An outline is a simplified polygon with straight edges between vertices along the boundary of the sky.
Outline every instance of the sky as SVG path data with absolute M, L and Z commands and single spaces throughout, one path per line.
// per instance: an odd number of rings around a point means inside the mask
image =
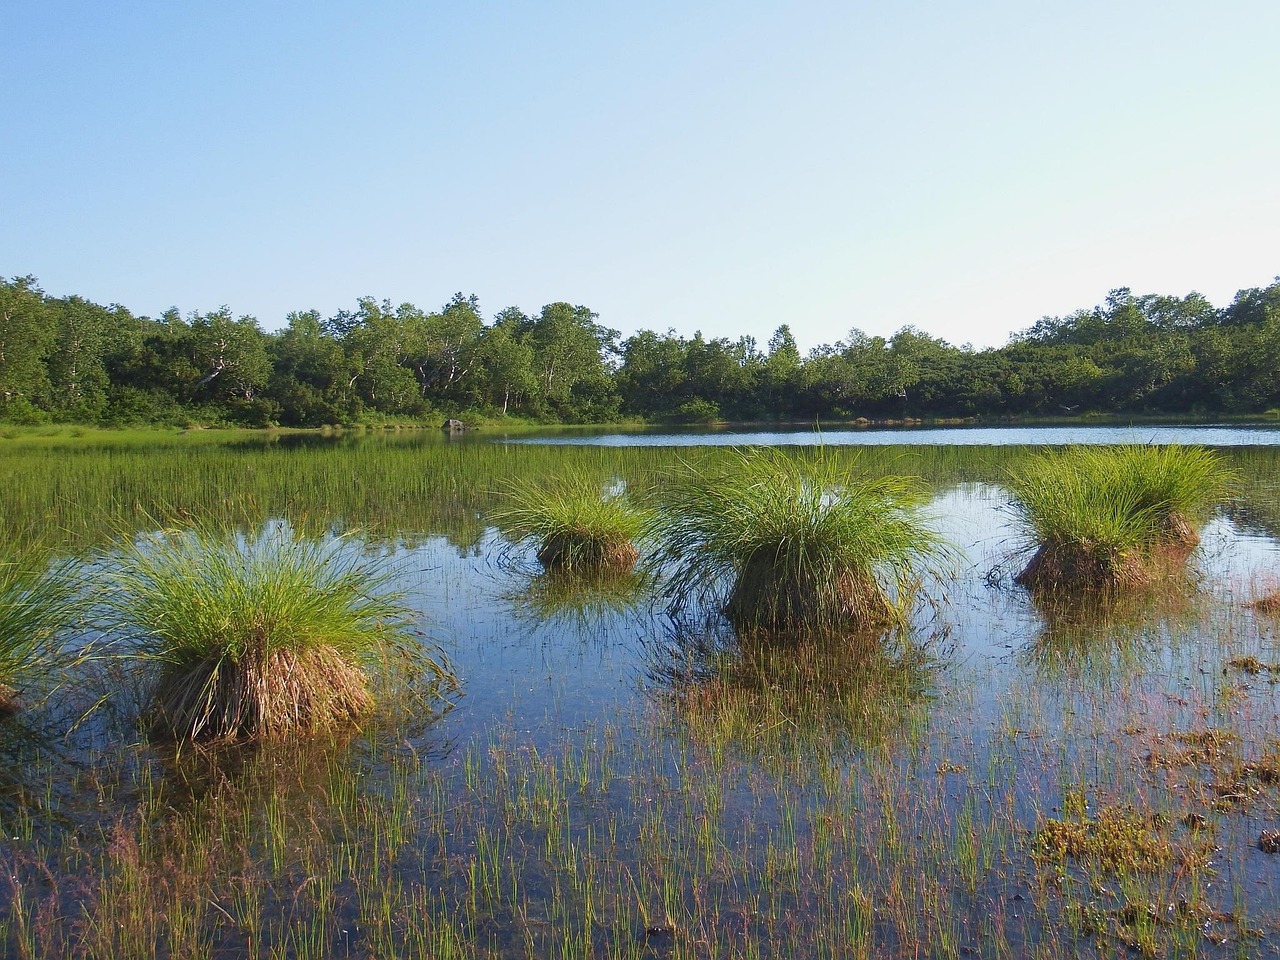
M 438 309 L 457 291 L 476 294 L 486 315 L 563 300 L 587 306 L 625 336 L 643 328 L 766 341 L 787 322 L 802 350 L 844 339 L 853 328 L 884 337 L 909 324 L 956 345 L 997 346 L 1038 319 L 1096 305 L 1115 287 L 1180 296 L 1197 290 L 1219 305 L 1280 275 L 1280 4 L 1272 0 L 818 2 L 545 0 L 541 2 L 181 2 L 21 0 L 7 6 L 0 84 L 7 115 L 0 138 L 0 275 L 35 275 L 48 293 L 123 304 L 138 314 L 230 308 L 276 330 L 293 310 L 339 311 L 366 295 Z

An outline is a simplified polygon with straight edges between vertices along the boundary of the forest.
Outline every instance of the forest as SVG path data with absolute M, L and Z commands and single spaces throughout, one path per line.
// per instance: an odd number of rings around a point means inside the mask
M 476 296 L 457 294 L 438 311 L 368 297 L 328 318 L 314 310 L 291 313 L 279 331 L 266 331 L 253 316 L 235 316 L 229 308 L 183 314 L 174 307 L 155 319 L 77 296 L 48 296 L 31 275 L 0 281 L 0 421 L 22 424 L 317 426 L 383 422 L 510 418 L 549 423 L 872 420 L 1080 416 L 1090 414 L 1201 416 L 1261 414 L 1280 407 L 1280 276 L 1268 287 L 1244 289 L 1220 309 L 1195 291 L 1183 297 L 1112 290 L 1103 304 L 1040 320 L 997 348 L 958 347 L 909 325 L 887 338 L 852 329 L 842 340 L 801 353 L 784 317 L 763 349 L 751 336 L 734 340 L 644 329 L 625 339 L 585 306 L 554 302 L 532 315 L 512 306 L 486 318 Z

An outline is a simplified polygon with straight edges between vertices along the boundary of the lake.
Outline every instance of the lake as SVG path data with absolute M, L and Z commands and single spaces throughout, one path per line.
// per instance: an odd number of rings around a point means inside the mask
M 821 441 L 871 475 L 918 475 L 929 490 L 928 510 L 954 556 L 923 579 L 907 626 L 869 648 L 816 637 L 782 645 L 734 637 L 711 604 L 675 615 L 647 577 L 569 581 L 542 573 L 530 544 L 512 544 L 490 520 L 507 483 L 576 471 L 644 498 L 662 491 L 678 461 L 713 461 L 730 444 L 812 445 L 814 432 L 510 436 L 489 429 L 453 442 L 432 433 L 115 443 L 0 441 L 3 525 L 16 549 L 42 548 L 91 572 L 109 566 L 113 544 L 169 524 L 210 523 L 248 532 L 280 524 L 301 538 L 343 536 L 386 569 L 419 618 L 414 628 L 449 655 L 462 685 L 435 714 L 381 719 L 354 736 L 216 755 L 151 746 L 138 723 L 146 674 L 124 657 L 84 664 L 47 707 L 4 719 L 2 938 L 9 956 L 331 957 L 747 957 L 1280 956 L 1280 857 L 1264 848 L 1280 821 L 1280 621 L 1246 605 L 1280 582 L 1280 428 L 1223 426 L 822 431 Z M 1238 477 L 1231 501 L 1205 525 L 1186 577 L 1109 603 L 1036 601 L 1013 581 L 1029 551 L 1003 478 L 1039 444 L 1169 442 L 1213 445 Z

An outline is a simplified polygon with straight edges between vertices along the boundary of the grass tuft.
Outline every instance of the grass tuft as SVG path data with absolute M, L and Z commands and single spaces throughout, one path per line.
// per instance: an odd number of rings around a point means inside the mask
M 1024 528 L 1036 551 L 1016 580 L 1031 589 L 1046 591 L 1081 588 L 1101 590 L 1142 586 L 1155 579 L 1162 566 L 1181 564 L 1198 542 L 1197 529 L 1226 495 L 1229 478 L 1217 455 L 1201 448 L 1137 445 L 1109 447 L 1085 446 L 1041 454 L 1010 471 L 1009 479 Z
M 161 731 L 177 740 L 260 740 L 333 731 L 366 716 L 374 707 L 373 680 L 408 670 L 436 681 L 453 682 L 447 665 L 411 635 L 412 613 L 385 589 L 387 579 L 341 540 L 307 541 L 277 524 L 250 541 L 205 530 L 169 530 L 134 543 L 118 560 L 106 603 L 110 631 L 130 639 L 137 654 L 158 667 L 154 687 L 154 720 Z
M 602 491 L 599 484 L 584 474 L 571 472 L 539 483 L 530 482 L 514 483 L 506 488 L 506 503 L 491 514 L 493 520 L 515 543 L 534 541 L 537 545 L 537 558 L 546 570 L 566 573 L 626 572 L 634 566 L 639 556 L 635 542 L 644 529 L 644 517 L 625 495 Z
M 824 449 L 806 461 L 771 448 L 747 448 L 710 468 L 689 467 L 669 489 L 653 532 L 661 547 L 658 562 L 669 565 L 668 594 L 676 605 L 729 584 L 723 611 L 737 629 L 773 631 L 858 628 L 892 624 L 901 620 L 901 600 L 920 563 L 940 553 L 942 543 L 920 513 L 922 490 L 914 480 L 898 477 L 869 478 L 859 474 Z

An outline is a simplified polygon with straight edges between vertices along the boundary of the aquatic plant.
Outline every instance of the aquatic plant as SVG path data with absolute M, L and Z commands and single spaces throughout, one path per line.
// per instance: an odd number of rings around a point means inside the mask
M 515 542 L 535 541 L 538 561 L 549 571 L 571 572 L 626 571 L 632 568 L 640 554 L 634 542 L 644 530 L 644 516 L 625 495 L 601 490 L 601 484 L 585 474 L 571 471 L 534 481 L 512 483 L 505 488 L 506 503 L 491 513 L 491 518 Z
M 73 607 L 66 569 L 47 567 L 35 552 L 24 557 L 0 557 L 0 715 L 18 709 L 20 692 L 30 684 L 47 685 L 56 660 L 56 632 L 69 620 Z
M 445 684 L 454 678 L 441 656 L 412 635 L 413 614 L 386 587 L 386 577 L 372 568 L 348 542 L 298 539 L 282 525 L 273 525 L 251 541 L 202 529 L 167 530 L 135 542 L 116 558 L 104 604 L 109 632 L 130 641 L 130 652 L 158 668 L 153 687 L 154 719 L 161 730 L 178 740 L 257 740 L 332 730 L 361 719 L 374 708 L 373 680 L 407 673 Z
M 798 459 L 771 448 L 746 448 L 709 467 L 688 467 L 670 486 L 653 527 L 654 539 L 661 544 L 658 561 L 668 567 L 667 593 L 676 605 L 729 583 L 722 609 L 735 628 L 776 630 L 861 627 L 890 624 L 900 619 L 901 601 L 921 562 L 940 554 L 942 544 L 921 513 L 922 491 L 916 480 L 900 477 L 866 477 L 824 449 L 810 459 Z
M 1034 590 L 1085 588 L 1104 589 L 1130 587 L 1150 582 L 1161 563 L 1180 563 L 1198 542 L 1197 530 L 1225 495 L 1230 479 L 1219 458 L 1210 451 L 1187 446 L 1133 446 L 1110 447 L 1084 446 L 1039 455 L 1010 470 L 1009 483 L 1017 499 L 1016 508 L 1035 552 L 1016 580 Z

